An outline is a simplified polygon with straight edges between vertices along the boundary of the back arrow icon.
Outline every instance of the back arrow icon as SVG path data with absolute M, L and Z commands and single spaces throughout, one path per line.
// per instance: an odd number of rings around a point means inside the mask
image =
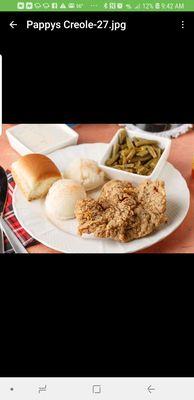
M 151 386 L 153 385 L 149 385 L 149 387 L 147 389 L 150 394 L 156 389 L 153 387 Z
M 13 20 L 10 24 L 10 26 L 13 30 L 15 27 L 16 25 L 17 27 L 17 25 Z

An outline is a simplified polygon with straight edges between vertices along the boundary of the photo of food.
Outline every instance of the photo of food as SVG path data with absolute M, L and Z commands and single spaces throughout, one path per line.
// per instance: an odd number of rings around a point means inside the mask
M 177 125 L 173 124 L 79 124 L 75 125 L 57 124 L 22 124 L 16 125 L 4 124 L 0 144 L 0 238 L 0 251 L 7 253 L 117 253 L 194 253 L 194 227 L 192 221 L 194 217 L 194 183 L 192 165 L 194 153 L 194 130 L 192 124 Z

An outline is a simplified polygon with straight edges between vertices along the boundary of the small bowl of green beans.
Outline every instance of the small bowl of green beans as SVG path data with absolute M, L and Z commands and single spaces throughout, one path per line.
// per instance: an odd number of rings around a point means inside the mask
M 106 176 L 110 179 L 128 180 L 135 184 L 139 184 L 146 179 L 151 179 L 153 180 L 158 178 L 168 158 L 170 150 L 171 143 L 170 139 L 147 133 L 139 133 L 122 128 L 118 130 L 109 144 L 108 144 L 107 149 L 100 162 L 100 167 L 106 174 Z

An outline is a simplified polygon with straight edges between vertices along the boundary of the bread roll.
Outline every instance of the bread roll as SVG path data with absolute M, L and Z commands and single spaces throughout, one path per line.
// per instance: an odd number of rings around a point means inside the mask
M 12 174 L 14 179 L 16 183 L 20 188 L 27 199 L 29 201 L 41 198 L 45 196 L 53 183 L 61 178 L 61 174 L 56 166 L 49 158 L 44 155 L 36 154 L 29 154 L 22 157 L 17 161 L 12 164 Z
M 87 191 L 95 189 L 104 184 L 104 173 L 98 166 L 98 164 L 94 161 L 90 159 L 75 159 L 70 165 L 68 169 L 65 172 L 64 176 L 70 179 L 74 180 L 84 186 L 85 190 Z
M 78 200 L 85 199 L 86 195 L 85 189 L 78 183 L 72 180 L 66 179 L 61 179 L 54 184 L 50 189 L 47 195 L 45 202 L 45 207 L 46 213 L 48 217 L 56 226 L 60 227 L 60 223 L 67 219 L 74 218 L 74 214 L 75 206 Z

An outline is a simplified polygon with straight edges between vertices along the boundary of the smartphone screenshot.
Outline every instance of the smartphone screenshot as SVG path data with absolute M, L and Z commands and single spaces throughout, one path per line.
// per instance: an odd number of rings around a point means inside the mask
M 194 33 L 194 4 L 189 0 L 175 1 L 139 0 L 34 0 L 30 1 L 0 0 L 0 268 L 1 274 L 0 395 L 1 400 L 56 400 L 98 400 L 194 399 L 193 340 L 192 336 L 193 292 L 192 270 L 194 247 L 194 109 L 192 96 L 194 88 L 192 53 Z

